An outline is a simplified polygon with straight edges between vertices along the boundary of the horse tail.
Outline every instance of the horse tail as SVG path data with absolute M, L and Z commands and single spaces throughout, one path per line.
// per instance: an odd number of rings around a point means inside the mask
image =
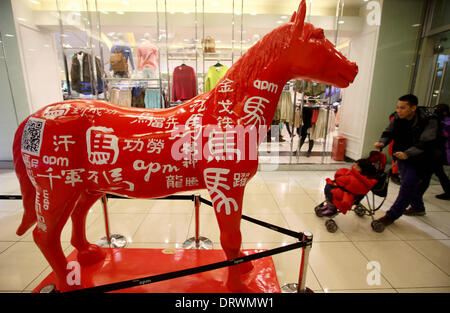
M 17 130 L 15 134 L 13 146 L 13 152 L 14 168 L 20 184 L 24 209 L 24 214 L 21 223 L 16 232 L 16 234 L 20 236 L 22 235 L 37 222 L 37 219 L 35 209 L 35 200 L 36 190 L 28 176 L 26 168 L 24 162 L 22 158 L 21 148 L 23 131 L 25 126 L 28 119 L 27 119 L 21 123 Z

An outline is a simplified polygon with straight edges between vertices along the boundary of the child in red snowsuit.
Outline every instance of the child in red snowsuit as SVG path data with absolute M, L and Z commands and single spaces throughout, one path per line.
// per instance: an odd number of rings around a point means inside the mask
M 367 159 L 360 159 L 355 162 L 351 169 L 345 168 L 340 169 L 335 173 L 334 180 L 327 178 L 324 191 L 326 199 L 326 203 L 319 211 L 319 216 L 332 216 L 336 214 L 338 210 L 344 214 L 351 209 L 354 203 L 355 196 L 367 194 L 373 187 L 377 183 L 377 179 L 371 179 L 376 173 L 376 167 Z

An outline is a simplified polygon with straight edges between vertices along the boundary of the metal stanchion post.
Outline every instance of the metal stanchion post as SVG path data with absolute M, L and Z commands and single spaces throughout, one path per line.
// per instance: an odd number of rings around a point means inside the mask
M 302 247 L 302 252 L 298 283 L 290 283 L 286 284 L 281 287 L 282 293 L 307 293 L 312 291 L 304 285 L 306 285 L 306 276 L 308 265 L 309 256 L 311 245 L 306 245 L 308 246 Z M 308 232 L 304 232 L 302 241 L 305 242 L 307 241 L 312 243 L 313 238 L 312 234 Z
M 109 222 L 108 214 L 107 209 L 107 198 L 105 194 L 101 199 L 104 213 L 106 236 L 100 239 L 97 243 L 98 246 L 102 247 L 119 248 L 123 248 L 126 246 L 127 242 L 125 236 L 118 234 L 114 234 L 110 235 Z
M 183 244 L 183 248 L 186 249 L 212 249 L 213 245 L 211 240 L 205 237 L 200 236 L 199 233 L 199 218 L 200 198 L 200 194 L 195 194 L 193 199 L 195 208 L 195 237 L 192 237 L 186 240 Z

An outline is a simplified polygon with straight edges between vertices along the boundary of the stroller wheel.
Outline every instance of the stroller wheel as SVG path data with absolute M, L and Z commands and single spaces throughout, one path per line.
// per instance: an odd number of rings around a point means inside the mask
M 354 208 L 354 210 L 355 214 L 360 217 L 363 217 L 365 215 L 365 211 L 366 209 L 363 205 L 359 204 Z
M 322 217 L 321 212 L 322 207 L 323 209 L 324 202 L 320 203 L 322 204 L 317 205 L 314 209 L 315 213 L 318 217 Z
M 333 219 L 330 219 L 326 221 L 325 224 L 326 227 L 329 232 L 334 233 L 337 231 L 338 227 L 336 223 Z
M 373 230 L 376 232 L 380 233 L 384 231 L 385 227 L 385 225 L 381 222 L 374 220 L 371 224 Z

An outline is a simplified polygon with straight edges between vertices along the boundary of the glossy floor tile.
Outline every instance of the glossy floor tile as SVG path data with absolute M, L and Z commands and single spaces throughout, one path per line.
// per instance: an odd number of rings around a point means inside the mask
M 327 177 L 333 178 L 335 171 L 295 171 L 265 172 L 259 171 L 247 185 L 242 214 L 296 232 L 311 232 L 313 236 L 305 285 L 315 292 L 346 293 L 428 293 L 450 293 L 450 201 L 439 200 L 434 196 L 443 192 L 438 185 L 431 185 L 424 197 L 427 215 L 420 217 L 403 216 L 381 233 L 374 232 L 370 227 L 371 218 L 367 216 L 360 218 L 353 211 L 333 217 L 339 227 L 335 233 L 328 232 L 324 224 L 327 219 L 316 217 L 314 207 L 324 200 L 323 188 Z M 108 219 L 111 233 L 123 234 L 128 240 L 126 248 L 169 249 L 181 249 L 184 241 L 195 235 L 195 222 L 194 205 L 193 200 L 117 199 L 108 199 Z M 52 270 L 34 242 L 31 228 L 21 238 L 15 234 L 23 213 L 21 200 L 0 200 L 0 292 L 31 292 Z M 297 242 L 295 238 L 255 224 L 241 220 L 242 249 L 271 249 Z M 272 256 L 280 285 L 298 282 L 301 248 Z M 200 207 L 200 235 L 211 239 L 214 249 L 221 249 L 219 228 L 216 219 L 214 208 L 202 203 Z M 104 212 L 100 200 L 90 209 L 86 222 L 87 239 L 94 243 L 106 235 Z M 20 188 L 14 171 L 0 170 L 0 194 L 19 194 Z M 390 183 L 387 199 L 376 213 L 375 218 L 382 217 L 395 200 L 399 189 L 398 185 Z M 74 250 L 70 243 L 72 227 L 70 218 L 61 233 L 62 246 L 66 256 Z M 197 192 L 206 200 L 211 200 L 206 189 L 178 194 L 189 196 Z M 377 205 L 383 199 L 375 198 Z

